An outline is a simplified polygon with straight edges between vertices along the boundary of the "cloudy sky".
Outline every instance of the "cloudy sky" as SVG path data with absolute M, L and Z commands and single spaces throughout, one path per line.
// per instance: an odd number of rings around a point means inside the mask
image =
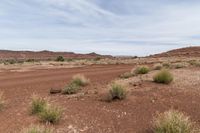
M 103 54 L 124 55 L 146 55 L 166 51 L 175 48 L 196 45 L 197 47 L 200 43 L 200 0 L 0 0 L 0 49 L 23 50 L 43 50 L 66 51 L 72 51 L 82 53 L 95 52 Z

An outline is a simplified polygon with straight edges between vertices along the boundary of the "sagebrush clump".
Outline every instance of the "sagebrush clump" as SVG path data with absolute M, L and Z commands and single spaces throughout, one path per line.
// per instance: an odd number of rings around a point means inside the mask
M 126 79 L 131 77 L 135 75 L 134 74 L 130 72 L 126 72 L 126 73 L 120 75 L 119 77 L 123 79 Z
M 173 76 L 168 70 L 164 69 L 162 70 L 155 75 L 154 76 L 153 78 L 154 82 L 159 83 L 168 84 L 172 82 L 173 80 Z
M 149 67 L 145 66 L 140 66 L 142 67 L 138 67 L 134 70 L 135 74 L 146 74 L 150 71 Z
M 80 86 L 74 83 L 71 83 L 65 87 L 62 92 L 64 94 L 73 94 L 77 93 L 80 88 Z
M 36 95 L 34 95 L 32 96 L 31 107 L 31 114 L 38 114 L 42 112 L 47 106 L 47 102 L 46 99 L 43 98 Z
M 62 113 L 62 109 L 58 107 L 50 105 L 48 105 L 39 115 L 39 116 L 41 120 L 41 121 L 54 124 L 59 122 L 60 118 L 61 120 Z
M 42 126 L 35 125 L 31 125 L 31 126 L 22 130 L 21 133 L 54 133 L 54 130 L 50 128 L 46 128 Z
M 111 85 L 111 89 L 109 90 L 110 100 L 117 100 L 115 99 L 121 100 L 126 98 L 126 90 L 122 85 L 115 83 Z
M 58 56 L 56 59 L 56 61 L 60 62 L 64 62 L 65 60 L 63 56 Z
M 189 117 L 178 111 L 172 110 L 168 110 L 170 111 L 167 111 L 158 115 L 155 117 L 153 122 L 154 126 L 154 133 L 195 133 L 196 132 L 193 124 L 189 118 Z
M 89 78 L 88 80 L 84 75 L 80 74 L 76 74 L 78 75 L 74 75 L 72 79 L 71 84 L 74 84 L 78 86 L 84 86 L 88 85 L 90 81 L 89 82 Z

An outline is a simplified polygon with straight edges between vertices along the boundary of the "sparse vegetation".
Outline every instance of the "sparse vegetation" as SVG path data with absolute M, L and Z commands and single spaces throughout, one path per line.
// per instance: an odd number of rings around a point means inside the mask
M 186 66 L 182 63 L 176 63 L 175 65 L 174 63 L 174 68 L 177 69 L 184 68 Z
M 198 67 L 200 67 L 200 62 L 196 60 L 192 60 L 188 62 L 190 63 L 188 64 Z
M 98 61 L 101 60 L 101 57 L 98 57 L 94 58 L 94 61 Z
M 134 76 L 134 74 L 130 72 L 126 72 L 126 73 L 120 75 L 120 78 L 125 79 L 129 78 L 133 76 Z
M 163 64 L 155 64 L 153 68 L 155 70 L 161 70 L 163 66 L 161 65 Z
M 168 68 L 167 69 L 171 67 L 171 64 L 168 62 L 166 62 L 162 64 L 164 68 Z
M 48 105 L 39 115 L 40 119 L 44 122 L 46 122 L 54 124 L 58 122 L 59 122 L 60 118 L 61 120 L 62 113 L 62 109 L 61 108 L 50 105 Z
M 58 56 L 56 59 L 56 61 L 60 62 L 64 62 L 65 60 L 63 56 Z
M 43 110 L 44 112 L 44 110 L 47 106 L 47 101 L 43 98 L 40 97 L 36 95 L 34 95 L 32 96 L 31 107 L 31 114 L 38 114 L 42 112 Z
M 156 74 L 153 78 L 154 82 L 159 83 L 168 84 L 173 81 L 173 76 L 168 70 L 164 69 L 162 70 Z
M 113 85 L 112 83 L 111 89 L 109 91 L 110 96 L 110 100 L 115 100 L 116 99 L 121 100 L 125 98 L 126 96 L 126 90 L 125 89 L 122 85 L 115 83 Z
M 27 59 L 26 62 L 35 62 L 35 59 Z
M 39 126 L 31 125 L 31 126 L 25 129 L 23 129 L 21 133 L 53 133 L 53 129 L 42 127 L 44 126 Z
M 78 86 L 87 86 L 85 85 L 89 84 L 89 79 L 87 79 L 84 75 L 78 74 L 73 76 L 71 84 L 74 84 Z
M 5 104 L 5 102 L 4 97 L 2 92 L 0 92 L 0 112 L 2 110 Z
M 134 72 L 136 73 L 134 74 L 146 74 L 150 71 L 149 67 L 145 66 L 140 66 L 142 67 L 137 67 Z
M 74 83 L 72 83 L 70 84 L 63 89 L 63 94 L 73 94 L 77 93 L 77 92 L 80 88 L 80 86 Z
M 195 133 L 195 130 L 193 124 L 190 120 L 188 116 L 186 116 L 182 113 L 174 110 L 169 110 L 171 111 L 168 111 L 158 115 L 158 116 L 154 118 L 154 133 Z

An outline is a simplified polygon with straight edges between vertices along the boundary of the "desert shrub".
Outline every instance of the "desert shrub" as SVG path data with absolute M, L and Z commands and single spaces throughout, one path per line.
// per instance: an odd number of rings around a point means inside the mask
M 35 95 L 32 96 L 31 107 L 31 114 L 38 114 L 42 112 L 47 106 L 47 101 L 45 99 Z
M 173 81 L 173 76 L 168 70 L 164 69 L 162 70 L 156 74 L 153 78 L 154 82 L 159 83 L 169 84 L 169 83 Z
M 87 79 L 84 75 L 78 74 L 76 75 L 74 75 L 72 79 L 71 84 L 74 84 L 78 86 L 87 86 L 85 85 L 89 84 L 89 79 Z
M 145 66 L 140 66 L 142 67 L 137 67 L 134 72 L 136 73 L 134 74 L 146 74 L 150 71 L 149 67 Z
M 133 76 L 134 76 L 134 74 L 130 72 L 126 72 L 126 73 L 120 75 L 120 78 L 125 79 L 129 78 Z
M 155 64 L 153 67 L 154 70 L 161 70 L 163 66 L 161 65 L 163 64 Z
M 176 63 L 175 65 L 174 63 L 174 68 L 177 69 L 184 68 L 186 66 L 182 63 Z
M 35 62 L 35 59 L 27 59 L 26 62 Z
M 60 118 L 61 120 L 62 113 L 62 109 L 61 108 L 50 105 L 48 105 L 39 115 L 39 116 L 41 120 L 41 121 L 50 123 L 54 124 L 58 122 L 59 122 Z
M 112 85 L 110 91 L 109 89 L 110 100 L 115 100 L 116 99 L 121 100 L 125 98 L 126 96 L 126 90 L 125 89 L 122 85 L 115 83 L 113 84 Z
M 196 60 L 192 60 L 188 62 L 190 63 L 188 64 L 198 67 L 200 67 L 200 62 Z
M 195 131 L 193 124 L 190 120 L 189 117 L 185 116 L 183 113 L 173 110 L 169 110 L 171 111 L 168 111 L 158 115 L 158 116 L 154 118 L 154 133 L 194 133 Z
M 0 92 L 0 111 L 4 108 L 5 102 L 4 97 L 2 92 Z
M 56 61 L 60 62 L 64 62 L 65 60 L 63 56 L 58 56 L 56 59 Z
M 71 58 L 66 59 L 67 62 L 72 62 L 74 60 Z
M 53 129 L 42 127 L 44 126 L 39 126 L 31 125 L 31 126 L 27 128 L 22 130 L 21 133 L 53 133 Z
M 62 93 L 65 94 L 73 94 L 77 93 L 77 92 L 80 88 L 80 86 L 74 83 L 72 83 L 70 84 L 63 89 Z
M 101 60 L 101 57 L 98 57 L 94 58 L 94 61 L 98 61 Z
M 171 66 L 171 64 L 167 62 L 166 62 L 161 65 L 165 68 L 170 68 Z

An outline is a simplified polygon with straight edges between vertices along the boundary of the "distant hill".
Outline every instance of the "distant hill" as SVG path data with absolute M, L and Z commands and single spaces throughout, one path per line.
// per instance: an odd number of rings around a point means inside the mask
M 189 47 L 177 49 L 162 53 L 153 55 L 149 57 L 200 57 L 200 46 L 195 46 L 197 47 Z
M 57 58 L 59 56 L 63 56 L 64 58 L 87 59 L 93 59 L 98 57 L 105 58 L 110 58 L 113 56 L 105 55 L 100 55 L 95 53 L 83 54 L 79 54 L 71 52 L 60 52 L 44 51 L 40 51 L 36 52 L 32 51 L 16 51 L 4 50 L 0 50 L 0 60 L 6 60 L 10 59 L 23 60 L 29 59 L 42 60 L 51 60 L 49 59 L 53 60 Z

